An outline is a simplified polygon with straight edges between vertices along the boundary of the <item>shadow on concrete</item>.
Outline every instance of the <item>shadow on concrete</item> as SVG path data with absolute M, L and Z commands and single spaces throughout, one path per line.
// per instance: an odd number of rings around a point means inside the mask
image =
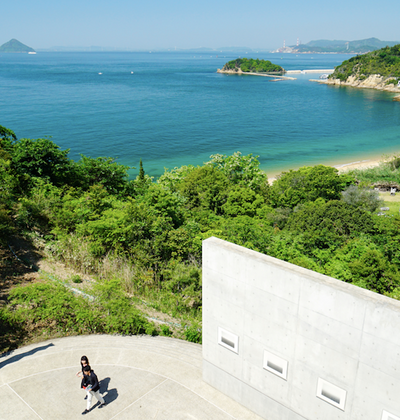
M 0 369 L 5 366 L 18 361 L 25 357 L 30 356 L 40 351 L 45 350 L 50 347 L 55 346 L 51 343 L 49 344 L 44 346 L 40 346 L 33 349 L 27 352 L 16 355 L 11 357 L 3 362 L 0 363 Z M 11 353 L 6 353 L 2 355 L 1 354 L 0 359 L 7 356 Z
M 100 393 L 102 394 L 105 401 L 108 404 L 112 402 L 118 398 L 118 392 L 116 388 L 109 389 L 108 390 L 111 379 L 109 378 L 105 378 L 100 381 Z

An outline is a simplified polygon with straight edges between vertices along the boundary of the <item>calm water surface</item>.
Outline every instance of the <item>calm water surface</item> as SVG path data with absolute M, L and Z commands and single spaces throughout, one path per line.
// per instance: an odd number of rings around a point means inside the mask
M 273 82 L 267 77 L 225 75 L 217 74 L 215 70 L 238 55 L 214 54 L 184 53 L 72 53 L 0 54 L 0 124 L 14 130 L 18 137 L 38 138 L 49 136 L 63 149 L 70 148 L 70 158 L 79 159 L 79 155 L 116 157 L 123 164 L 137 167 L 141 157 L 147 174 L 158 177 L 167 168 L 190 164 L 202 164 L 214 153 L 230 154 L 238 150 L 245 154 L 259 155 L 262 168 L 271 173 L 308 164 L 349 162 L 400 150 L 400 103 L 392 102 L 393 94 L 374 91 L 332 87 L 308 82 L 319 75 L 295 75 L 298 80 Z M 345 55 L 332 55 L 252 54 L 254 58 L 267 59 L 288 69 L 332 68 L 351 56 Z M 131 175 L 135 175 L 138 170 L 131 169 Z

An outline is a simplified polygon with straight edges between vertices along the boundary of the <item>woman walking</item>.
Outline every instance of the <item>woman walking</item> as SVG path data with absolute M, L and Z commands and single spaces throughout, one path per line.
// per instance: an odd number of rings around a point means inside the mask
M 83 357 L 82 355 L 80 362 L 81 366 L 81 370 L 79 370 L 76 374 L 76 376 L 81 377 L 83 377 L 83 370 L 85 366 L 90 366 L 88 358 L 84 355 Z

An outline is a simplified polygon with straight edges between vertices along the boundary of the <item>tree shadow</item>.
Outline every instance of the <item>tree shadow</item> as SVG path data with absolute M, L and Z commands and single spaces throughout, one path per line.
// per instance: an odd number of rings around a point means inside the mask
M 30 356 L 40 351 L 46 350 L 48 348 L 53 346 L 55 345 L 51 343 L 44 346 L 40 346 L 35 348 L 31 350 L 11 357 L 3 362 L 0 363 L 0 369 L 7 365 L 18 361 L 25 357 Z M 2 355 L 0 355 L 0 359 L 9 355 L 11 353 L 6 353 Z
M 118 398 L 118 392 L 116 388 L 109 389 L 109 386 L 111 379 L 108 377 L 103 379 L 100 382 L 100 392 L 103 396 L 106 403 L 108 404 L 112 402 Z

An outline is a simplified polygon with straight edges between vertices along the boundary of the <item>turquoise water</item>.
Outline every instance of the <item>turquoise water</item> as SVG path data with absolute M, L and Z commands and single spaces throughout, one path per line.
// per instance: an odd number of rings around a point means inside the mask
M 92 157 L 110 156 L 127 165 L 138 167 L 141 157 L 146 173 L 156 177 L 163 173 L 164 167 L 171 168 L 187 164 L 202 164 L 214 153 L 230 154 L 238 150 L 245 154 L 252 153 L 260 156 L 261 167 L 269 173 L 310 164 L 349 162 L 400 150 L 400 102 L 392 102 L 393 94 L 352 88 L 340 88 L 308 82 L 319 75 L 295 75 L 298 80 L 274 82 L 265 77 L 227 75 L 217 74 L 215 70 L 238 55 L 185 53 L 72 53 L 0 54 L 0 124 L 14 130 L 18 137 L 38 138 L 49 136 L 63 149 L 70 148 L 70 158 L 78 159 L 81 153 Z M 347 59 L 349 55 L 326 55 L 256 54 L 259 59 L 268 59 L 288 69 L 332 68 Z M 131 169 L 131 176 L 139 171 Z

